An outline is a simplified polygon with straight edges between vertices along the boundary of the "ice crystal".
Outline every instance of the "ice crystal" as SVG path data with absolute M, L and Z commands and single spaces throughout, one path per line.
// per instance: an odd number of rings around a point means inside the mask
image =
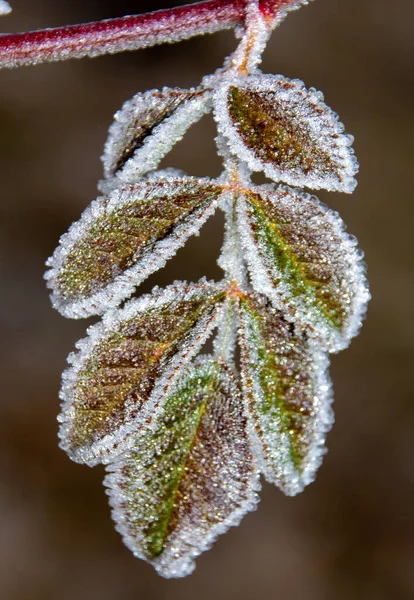
M 9 14 L 12 10 L 12 9 L 9 3 L 4 0 L 0 0 L 0 16 Z
M 275 309 L 262 297 L 251 294 L 240 300 L 241 341 L 242 353 L 242 372 L 245 406 L 250 419 L 248 428 L 258 470 L 263 473 L 269 482 L 277 484 L 286 494 L 293 495 L 301 491 L 305 485 L 312 482 L 324 451 L 324 438 L 333 421 L 331 409 L 331 388 L 327 372 L 328 362 L 326 352 L 317 340 L 310 337 L 307 331 L 288 321 L 283 313 Z
M 182 137 L 190 126 L 196 122 L 211 109 L 211 91 L 200 88 L 196 89 L 165 88 L 138 94 L 124 104 L 123 108 L 115 114 L 114 122 L 111 126 L 102 158 L 106 180 L 100 183 L 101 190 L 105 192 L 124 183 L 135 183 L 139 177 L 157 168 L 160 161 Z
M 168 396 L 162 416 L 158 420 L 153 432 L 148 432 L 136 441 L 132 449 L 108 468 L 109 474 L 106 479 L 115 522 L 127 545 L 137 556 L 151 562 L 159 573 L 167 577 L 178 577 L 186 575 L 194 569 L 193 559 L 210 546 L 217 536 L 238 523 L 247 511 L 254 509 L 258 499 L 255 491 L 259 489 L 258 474 L 253 466 L 251 451 L 246 432 L 246 425 L 238 376 L 226 365 L 211 358 L 204 357 L 191 366 L 187 373 L 179 378 Z
M 308 324 L 324 338 L 331 350 L 338 350 L 348 346 L 350 338 L 358 333 L 369 296 L 361 254 L 356 247 L 356 240 L 345 232 L 343 222 L 339 215 L 325 206 L 315 197 L 291 188 L 280 186 L 275 189 L 268 188 L 247 190 L 239 199 L 238 206 L 240 235 L 253 285 L 258 292 L 265 293 L 278 308 L 285 311 L 288 319 L 295 322 L 300 321 Z
M 154 290 L 151 294 L 129 302 L 124 309 L 106 312 L 102 322 L 88 329 L 88 337 L 77 344 L 79 352 L 71 355 L 68 361 L 73 365 L 64 373 L 61 395 L 63 401 L 62 410 L 59 420 L 62 424 L 60 431 L 61 445 L 69 454 L 73 460 L 91 465 L 101 461 L 105 462 L 126 448 L 128 438 L 139 426 L 148 425 L 161 405 L 166 392 L 174 379 L 186 363 L 200 348 L 216 324 L 225 296 L 223 286 L 202 282 L 196 285 L 182 282 L 162 290 Z
M 215 74 L 204 78 L 199 87 L 190 89 L 168 88 L 136 94 L 115 116 L 103 154 L 104 178 L 98 185 L 104 196 L 98 197 L 62 238 L 48 265 L 46 276 L 53 304 L 64 316 L 79 318 L 95 314 L 103 315 L 102 321 L 90 328 L 69 359 L 70 366 L 63 374 L 60 436 L 62 448 L 78 463 L 109 465 L 105 481 L 118 530 L 135 555 L 148 561 L 165 577 L 182 577 L 194 569 L 194 559 L 257 504 L 260 474 L 292 496 L 313 481 L 325 451 L 325 437 L 333 422 L 332 391 L 328 373 L 329 353 L 345 348 L 359 330 L 369 296 L 362 255 L 339 216 L 299 187 L 352 192 L 358 166 L 351 147 L 352 142 L 334 112 L 324 104 L 322 94 L 298 81 L 260 73 L 258 65 L 270 32 L 287 11 L 304 3 L 300 1 L 275 14 L 271 3 L 252 1 L 248 3 L 245 26 L 238 48 Z M 176 283 L 119 306 L 147 276 L 160 269 L 218 207 L 226 214 L 225 238 L 218 262 L 225 273 L 222 282 Z M 174 169 L 156 170 L 161 160 L 193 123 L 213 107 L 218 131 L 216 143 L 225 168 L 219 179 L 195 178 Z M 276 183 L 258 186 L 251 182 L 252 171 L 261 170 Z M 204 343 L 216 328 L 212 356 L 199 356 Z
M 344 129 L 337 116 L 322 100 L 322 95 L 314 89 L 307 90 L 301 81 L 270 75 L 256 75 L 246 77 L 230 78 L 227 84 L 219 87 L 215 96 L 215 111 L 221 133 L 228 138 L 232 151 L 255 171 L 264 171 L 269 178 L 295 186 L 352 192 L 356 185 L 354 176 L 359 168 L 351 147 L 352 139 L 344 133 Z
M 220 186 L 209 180 L 186 177 L 177 178 L 167 173 L 158 177 L 151 177 L 132 185 L 118 188 L 107 197 L 100 197 L 91 204 L 82 217 L 60 240 L 60 245 L 48 263 L 51 268 L 45 276 L 52 291 L 52 303 L 63 315 L 75 318 L 104 313 L 108 308 L 116 306 L 133 292 L 134 288 L 152 273 L 164 265 L 187 240 L 190 236 L 197 233 L 207 218 L 213 213 L 222 190 Z

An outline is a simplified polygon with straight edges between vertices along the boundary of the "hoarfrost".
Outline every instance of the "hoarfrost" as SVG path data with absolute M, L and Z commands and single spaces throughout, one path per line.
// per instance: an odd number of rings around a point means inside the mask
M 261 10 L 260 10 L 258 1 L 253 1 L 248 3 L 246 14 L 245 29 L 240 44 L 229 60 L 225 63 L 226 67 L 234 72 L 252 73 L 256 71 L 258 66 L 262 60 L 262 55 L 269 39 L 272 27 L 265 19 Z
M 134 183 L 143 175 L 157 168 L 161 160 L 183 136 L 190 126 L 211 110 L 211 91 L 200 88 L 186 90 L 177 88 L 164 88 L 160 90 L 153 90 L 135 95 L 132 99 L 126 102 L 121 110 L 115 114 L 114 121 L 109 130 L 109 135 L 102 158 L 106 180 L 100 182 L 100 189 L 105 193 L 124 184 Z
M 148 177 L 137 184 L 115 190 L 106 198 L 100 197 L 87 208 L 78 222 L 72 225 L 67 234 L 61 237 L 60 244 L 47 264 L 51 269 L 44 275 L 52 292 L 52 303 L 65 317 L 80 318 L 103 313 L 131 295 L 136 287 L 152 273 L 162 267 L 191 236 L 197 234 L 204 223 L 216 210 L 222 188 L 211 180 L 186 177 L 177 178 L 169 171 Z
M 242 376 L 245 404 L 248 415 L 248 431 L 252 446 L 257 469 L 264 474 L 268 481 L 275 484 L 288 495 L 294 495 L 302 491 L 307 484 L 311 483 L 326 451 L 324 447 L 326 432 L 331 428 L 334 419 L 331 407 L 332 393 L 327 370 L 329 364 L 326 352 L 322 349 L 317 340 L 310 338 L 303 330 L 285 320 L 283 313 L 268 305 L 264 296 L 250 294 L 240 301 L 242 365 Z
M 290 496 L 298 493 L 313 480 L 324 455 L 326 434 L 333 422 L 328 353 L 342 349 L 359 330 L 369 297 L 362 256 L 339 216 L 303 191 L 278 184 L 352 192 L 358 165 L 351 146 L 353 141 L 319 92 L 280 75 L 262 75 L 258 68 L 270 32 L 290 11 L 308 2 L 300 0 L 282 8 L 266 0 L 248 2 L 244 26 L 236 27 L 240 45 L 218 70 L 193 89 L 167 88 L 137 94 L 116 113 L 103 154 L 104 180 L 98 185 L 104 196 L 96 199 L 64 236 L 48 264 L 47 279 L 54 307 L 64 315 L 76 318 L 103 313 L 102 321 L 92 327 L 67 360 L 72 365 L 64 372 L 61 391 L 60 445 L 74 461 L 90 465 L 109 464 L 105 481 L 117 528 L 134 554 L 148 561 L 164 577 L 181 577 L 194 570 L 194 559 L 257 504 L 260 473 Z M 218 264 L 225 270 L 223 282 L 174 283 L 115 309 L 149 275 L 163 266 L 218 207 L 225 211 L 225 238 Z M 192 124 L 213 108 L 218 129 L 217 152 L 223 157 L 224 173 L 216 180 L 192 178 L 175 169 L 156 170 L 160 162 Z M 173 25 L 159 17 L 165 41 L 186 38 L 185 25 L 197 31 L 196 21 Z M 252 171 L 262 171 L 279 185 L 253 186 Z M 219 330 L 213 344 L 213 355 L 195 358 L 214 329 Z M 205 20 L 202 31 L 223 29 L 200 8 Z M 155 43 L 152 34 L 143 27 L 141 46 Z M 9 12 L 9 4 L 0 0 L 0 14 Z M 237 343 L 240 349 L 240 375 L 236 370 Z
M 239 523 L 246 512 L 255 509 L 258 499 L 257 492 L 260 488 L 258 475 L 253 467 L 238 378 L 227 365 L 208 357 L 202 357 L 183 375 L 176 381 L 167 398 L 164 411 L 158 420 L 153 432 L 137 440 L 129 452 L 109 467 L 105 483 L 113 510 L 113 517 L 126 544 L 135 555 L 149 561 L 163 577 L 183 577 L 194 570 L 194 558 L 210 547 L 217 537 Z
M 365 266 L 355 238 L 345 231 L 345 226 L 339 214 L 326 207 L 315 197 L 286 186 L 264 186 L 248 190 L 238 198 L 238 218 L 239 232 L 253 285 L 257 291 L 266 294 L 276 307 L 284 311 L 289 320 L 311 326 L 318 334 L 331 351 L 338 351 L 348 346 L 351 338 L 358 334 L 370 296 L 365 275 Z
M 344 128 L 337 116 L 321 99 L 320 94 L 313 89 L 307 90 L 301 81 L 288 79 L 280 75 L 254 75 L 250 76 L 233 76 L 216 90 L 214 99 L 215 115 L 220 133 L 226 137 L 233 153 L 248 164 L 252 170 L 263 171 L 270 178 L 277 182 L 281 181 L 293 186 L 335 191 L 352 192 L 357 184 L 354 177 L 358 170 L 358 164 L 351 147 L 352 139 L 344 133 Z
M 151 427 L 158 409 L 162 408 L 163 400 L 174 380 L 189 361 L 195 356 L 211 333 L 225 308 L 225 294 L 223 285 L 202 281 L 197 284 L 179 282 L 162 290 L 155 287 L 152 293 L 130 302 L 123 309 L 110 311 L 105 314 L 102 321 L 88 329 L 88 337 L 77 343 L 78 352 L 70 355 L 67 360 L 72 366 L 64 372 L 60 397 L 62 401 L 62 411 L 59 417 L 61 446 L 73 460 L 92 466 L 101 462 L 106 463 L 126 450 L 131 442 L 131 437 L 143 427 Z

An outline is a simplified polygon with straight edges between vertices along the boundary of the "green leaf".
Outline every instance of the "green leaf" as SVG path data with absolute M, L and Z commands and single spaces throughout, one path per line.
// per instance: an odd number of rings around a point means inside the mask
M 181 282 L 162 290 L 155 290 L 150 294 L 130 302 L 124 309 L 107 313 L 102 322 L 90 328 L 88 337 L 78 344 L 79 352 L 68 357 L 73 366 L 64 372 L 60 398 L 64 401 L 59 419 L 62 424 L 60 430 L 61 446 L 73 460 L 91 465 L 107 461 L 127 448 L 129 436 L 142 426 L 152 421 L 174 379 L 185 365 L 198 351 L 213 329 L 222 310 L 226 295 L 223 286 L 211 283 L 188 284 Z
M 132 294 L 136 286 L 166 263 L 187 240 L 191 236 L 198 232 L 204 222 L 215 210 L 222 188 L 209 179 L 183 178 L 154 178 L 115 191 L 107 198 L 98 198 L 60 240 L 60 244 L 47 264 L 50 268 L 45 276 L 52 291 L 52 304 L 65 316 L 76 318 L 102 313 L 115 306 Z
M 290 496 L 298 493 L 313 480 L 324 453 L 325 436 L 333 421 L 331 406 L 331 387 L 327 373 L 328 359 L 316 341 L 309 338 L 306 331 L 300 330 L 286 320 L 281 312 L 270 306 L 264 297 L 249 294 L 240 300 L 242 377 L 245 402 L 249 416 L 249 431 L 257 467 L 270 483 L 274 483 Z
M 247 163 L 251 169 L 264 172 L 271 179 L 299 187 L 352 192 L 357 184 L 354 177 L 358 170 L 358 164 L 351 148 L 352 138 L 344 134 L 344 129 L 337 116 L 322 100 L 323 96 L 311 87 L 308 91 L 300 80 L 290 80 L 279 75 L 256 75 L 242 78 L 238 81 L 232 80 L 218 90 L 215 97 L 216 115 L 221 133 L 228 139 L 232 152 Z
M 203 357 L 177 381 L 168 398 L 155 430 L 138 439 L 128 455 L 109 467 L 110 474 L 106 478 L 114 519 L 128 547 L 138 556 L 153 564 L 159 573 L 166 577 L 182 577 L 194 569 L 193 559 L 210 547 L 217 536 L 239 522 L 246 512 L 253 509 L 258 499 L 255 492 L 259 487 L 258 478 L 253 469 L 251 453 L 246 433 L 246 426 L 238 380 L 229 367 L 208 357 Z
M 323 338 L 331 350 L 338 350 L 347 346 L 351 338 L 358 333 L 369 296 L 362 256 L 356 246 L 356 240 L 346 233 L 343 222 L 338 214 L 325 207 L 317 198 L 288 187 L 280 186 L 274 191 L 267 187 L 249 190 L 239 198 L 239 226 L 252 282 L 256 290 L 267 295 L 277 308 L 288 308 L 289 319 L 307 324 Z

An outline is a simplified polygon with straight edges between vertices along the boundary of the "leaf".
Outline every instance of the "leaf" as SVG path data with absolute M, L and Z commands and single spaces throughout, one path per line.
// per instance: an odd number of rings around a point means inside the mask
M 64 372 L 60 396 L 63 402 L 59 419 L 62 424 L 60 430 L 61 446 L 74 461 L 91 465 L 108 461 L 115 455 L 125 450 L 129 443 L 127 437 L 152 420 L 171 384 L 182 368 L 198 351 L 213 329 L 222 310 L 225 299 L 225 291 L 222 285 L 204 282 L 193 284 L 179 282 L 162 290 L 156 289 L 150 294 L 129 302 L 124 309 L 106 313 L 102 322 L 88 329 L 88 337 L 77 344 L 79 353 L 70 355 L 68 360 L 73 365 Z
M 166 402 L 164 411 L 155 431 L 137 440 L 130 453 L 108 468 L 110 472 L 105 479 L 118 531 L 123 535 L 126 545 L 139 557 L 153 564 L 158 572 L 165 577 L 181 577 L 190 573 L 195 567 L 193 559 L 209 548 L 216 538 L 231 526 L 237 525 L 246 512 L 254 509 L 258 499 L 255 492 L 259 489 L 258 475 L 254 472 L 250 448 L 246 434 L 246 425 L 238 381 L 229 367 L 210 358 L 203 357 L 177 381 Z
M 231 80 L 217 90 L 215 98 L 215 111 L 220 131 L 228 140 L 234 154 L 247 163 L 252 170 L 263 171 L 271 180 L 284 182 L 294 186 L 335 191 L 352 192 L 357 184 L 354 177 L 358 170 L 358 164 L 351 147 L 352 138 L 344 134 L 344 129 L 337 116 L 322 100 L 322 94 L 313 89 L 306 89 L 300 80 L 290 80 L 279 75 L 257 75 Z
M 240 196 L 238 202 L 239 228 L 252 282 L 256 290 L 267 295 L 277 308 L 288 310 L 289 319 L 309 325 L 325 340 L 332 351 L 337 351 L 346 347 L 353 336 L 357 335 L 366 310 L 369 294 L 362 255 L 357 248 L 357 240 L 346 233 L 344 224 L 339 215 L 325 206 L 315 197 L 291 188 L 280 186 L 273 190 L 267 186 L 262 188 L 253 189 Z
M 130 100 L 125 103 L 121 110 L 115 114 L 115 119 L 109 130 L 109 134 L 102 159 L 104 166 L 104 173 L 107 180 L 116 177 L 120 186 L 122 182 L 134 183 L 144 174 L 157 168 L 160 161 L 183 136 L 189 127 L 196 122 L 211 109 L 211 92 L 200 88 L 185 89 L 165 87 L 161 90 L 153 90 L 137 94 Z M 109 183 L 103 182 L 103 188 Z
M 116 190 L 107 198 L 97 198 L 60 241 L 60 245 L 46 264 L 52 268 L 44 275 L 53 291 L 51 297 L 53 305 L 65 316 L 75 318 L 104 313 L 132 294 L 136 286 L 165 264 L 187 240 L 192 235 L 196 234 L 207 219 L 215 210 L 221 190 L 220 186 L 208 179 L 161 177 L 151 178 L 135 185 Z
M 0 16 L 2 15 L 6 15 L 10 13 L 11 13 L 12 9 L 9 3 L 4 0 L 0 0 Z
M 285 319 L 282 313 L 268 304 L 263 296 L 249 295 L 240 300 L 241 336 L 241 356 L 243 389 L 249 417 L 249 431 L 257 469 L 261 471 L 269 482 L 278 485 L 287 495 L 295 495 L 313 480 L 325 452 L 324 445 L 326 433 L 333 423 L 333 414 L 331 410 L 331 387 L 327 372 L 328 362 L 327 357 L 315 340 L 310 338 L 304 330 L 299 330 Z

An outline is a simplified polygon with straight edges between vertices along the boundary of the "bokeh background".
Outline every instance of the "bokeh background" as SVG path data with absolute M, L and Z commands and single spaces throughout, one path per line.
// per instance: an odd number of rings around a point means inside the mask
M 231 31 L 135 53 L 0 72 L 0 155 L 1 191 L 0 216 L 1 280 L 0 513 L 0 598 L 6 600 L 256 600 L 408 600 L 414 598 L 413 441 L 413 234 L 413 108 L 414 6 L 412 0 L 318 0 L 290 16 L 273 37 L 264 58 L 263 71 L 295 76 L 324 91 L 326 98 L 356 138 L 355 147 L 361 164 L 360 183 L 354 196 L 320 193 L 323 200 L 340 212 L 366 254 L 373 297 L 362 333 L 346 351 L 331 360 L 335 392 L 336 425 L 328 437 L 329 450 L 316 482 L 297 498 L 285 498 L 277 489 L 265 484 L 258 511 L 249 515 L 198 560 L 197 571 L 185 580 L 163 580 L 146 564 L 133 558 L 114 530 L 101 481 L 103 468 L 90 469 L 72 463 L 57 446 L 58 389 L 66 358 L 77 339 L 84 336 L 88 322 L 67 321 L 51 308 L 42 276 L 45 261 L 68 226 L 96 195 L 95 183 L 101 176 L 100 156 L 113 113 L 135 92 L 165 85 L 194 86 L 205 73 L 212 72 L 235 45 Z M 1 19 L 2 30 L 15 31 L 75 23 L 172 6 L 179 2 L 116 0 L 12 0 L 14 13 Z M 142 292 L 179 278 L 221 277 L 216 262 L 223 224 L 219 214 L 204 227 L 201 237 L 192 239 L 168 266 L 142 286 Z M 163 163 L 200 175 L 218 175 L 221 166 L 213 148 L 214 126 L 211 118 L 203 118 Z

